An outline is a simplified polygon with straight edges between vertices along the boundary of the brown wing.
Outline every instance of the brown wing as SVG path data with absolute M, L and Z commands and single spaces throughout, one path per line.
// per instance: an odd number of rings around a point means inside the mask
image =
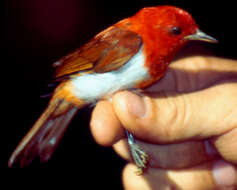
M 112 26 L 98 34 L 91 40 L 86 44 L 72 53 L 64 57 L 60 60 L 53 64 L 56 68 L 56 79 L 64 78 L 66 76 L 70 74 L 87 71 L 100 73 L 107 72 L 113 70 L 119 69 L 123 65 L 137 53 L 141 46 L 142 42 L 141 37 L 135 33 L 131 31 L 125 29 Z

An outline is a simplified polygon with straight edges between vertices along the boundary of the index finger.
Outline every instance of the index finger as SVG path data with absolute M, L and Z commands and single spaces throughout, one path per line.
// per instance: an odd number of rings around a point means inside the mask
M 226 78 L 237 77 L 237 61 L 235 60 L 221 58 L 206 56 L 194 56 L 180 59 L 175 61 L 169 65 L 169 68 L 165 76 L 158 82 L 146 90 L 151 92 L 164 91 L 186 92 L 190 92 L 206 88 L 215 83 Z

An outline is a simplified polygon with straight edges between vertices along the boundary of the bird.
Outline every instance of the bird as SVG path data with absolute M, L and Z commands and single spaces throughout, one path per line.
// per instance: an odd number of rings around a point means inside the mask
M 8 166 L 12 167 L 16 165 L 23 167 L 30 165 L 35 158 L 39 158 L 41 163 L 49 160 L 55 151 L 67 128 L 70 122 L 79 110 L 86 106 L 93 104 L 103 99 L 110 99 L 117 91 L 128 90 L 142 92 L 148 87 L 160 80 L 165 74 L 169 65 L 176 54 L 187 42 L 194 40 L 204 41 L 212 43 L 217 43 L 216 39 L 201 31 L 192 16 L 192 15 L 181 8 L 169 5 L 160 5 L 162 6 L 147 7 L 143 8 L 133 15 L 118 22 L 112 25 L 96 35 L 88 42 L 69 54 L 56 61 L 53 65 L 55 72 L 53 80 L 57 85 L 45 110 L 11 155 L 8 162 Z M 130 152 L 133 159 L 138 168 L 138 172 L 141 173 L 148 167 L 149 159 L 149 155 L 136 143 L 136 139 L 131 132 L 125 131 Z

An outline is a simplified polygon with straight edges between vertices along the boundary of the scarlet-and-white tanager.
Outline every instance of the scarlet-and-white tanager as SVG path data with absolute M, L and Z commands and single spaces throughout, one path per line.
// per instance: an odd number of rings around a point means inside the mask
M 191 40 L 198 40 L 217 43 L 217 40 L 207 35 L 201 31 L 190 14 L 179 8 L 171 6 L 159 6 L 144 8 L 134 15 L 118 22 L 98 34 L 87 43 L 78 49 L 54 63 L 55 71 L 55 80 L 60 82 L 54 92 L 47 108 L 17 147 L 9 159 L 9 168 L 17 163 L 22 167 L 31 163 L 35 157 L 39 157 L 42 162 L 48 161 L 55 150 L 69 123 L 78 110 L 87 105 L 92 104 L 101 99 L 107 99 L 117 92 L 123 90 L 143 89 L 153 84 L 163 77 L 166 72 L 169 65 L 177 51 L 187 42 Z M 141 171 L 147 167 L 148 155 L 136 144 L 132 134 L 126 131 L 128 139 L 128 144 L 134 161 Z

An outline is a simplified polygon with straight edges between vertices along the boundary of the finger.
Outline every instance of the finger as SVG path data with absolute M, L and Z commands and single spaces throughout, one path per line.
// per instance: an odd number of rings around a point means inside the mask
M 237 61 L 235 60 L 220 58 L 215 57 L 199 56 L 192 56 L 194 57 L 189 57 L 177 60 L 170 64 L 168 71 L 163 79 L 158 82 L 148 89 L 150 91 L 166 91 L 187 92 L 191 92 L 195 90 L 199 90 L 207 87 L 221 80 L 230 78 L 237 77 Z
M 185 142 L 174 144 L 158 145 L 146 143 L 137 140 L 136 142 L 149 156 L 149 162 L 148 167 L 158 168 L 167 168 L 172 169 L 185 168 L 197 165 L 204 162 L 212 160 L 218 157 L 216 150 L 212 148 L 208 141 L 193 141 Z M 128 147 L 127 143 L 128 142 L 124 139 L 117 142 L 113 147 L 116 152 L 124 159 L 132 161 Z
M 237 128 L 235 128 L 230 131 L 227 132 L 220 136 L 213 139 L 212 141 L 220 155 L 226 160 L 232 163 L 233 163 L 237 164 Z
M 92 134 L 97 142 L 101 145 L 106 146 L 110 146 L 124 136 L 124 131 L 122 127 L 120 122 L 116 116 L 113 110 L 111 103 L 107 101 L 102 101 L 98 102 L 92 114 L 91 121 L 90 125 Z
M 141 139 L 154 143 L 172 143 L 192 139 L 194 140 L 207 138 L 220 135 L 236 127 L 237 125 L 237 109 L 232 109 L 237 106 L 236 96 L 237 88 L 237 83 L 233 82 L 225 82 L 204 90 L 186 94 L 172 93 L 161 93 L 159 94 L 141 97 L 132 93 L 127 91 L 118 93 L 113 97 L 113 103 L 114 111 L 125 128 Z
M 189 169 L 175 170 L 156 169 L 152 168 L 148 169 L 144 175 L 140 176 L 136 175 L 137 168 L 132 164 L 128 164 L 125 168 L 123 172 L 123 179 L 124 189 L 127 190 L 133 189 L 134 190 L 165 190 L 169 189 L 190 190 L 217 190 L 215 189 L 224 190 L 234 190 L 237 186 L 237 168 L 223 161 L 218 161 L 216 162 L 211 162 L 194 167 Z

